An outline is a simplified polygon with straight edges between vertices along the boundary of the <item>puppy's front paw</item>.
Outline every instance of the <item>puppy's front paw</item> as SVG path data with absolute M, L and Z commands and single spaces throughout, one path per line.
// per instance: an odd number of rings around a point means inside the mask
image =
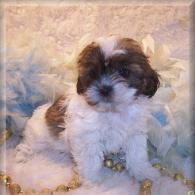
M 28 161 L 33 154 L 33 151 L 32 150 L 28 145 L 24 144 L 20 144 L 16 147 L 15 152 L 15 161 L 18 163 L 24 163 Z

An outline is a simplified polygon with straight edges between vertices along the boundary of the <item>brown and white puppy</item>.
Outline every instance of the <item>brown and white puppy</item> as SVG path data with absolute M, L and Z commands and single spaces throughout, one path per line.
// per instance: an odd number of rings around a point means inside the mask
M 107 173 L 103 167 L 104 154 L 115 153 L 122 150 L 125 154 L 126 164 L 126 169 L 132 177 L 133 175 L 139 180 L 146 178 L 156 179 L 159 175 L 157 171 L 153 169 L 148 161 L 147 150 L 147 127 L 146 123 L 149 113 L 147 110 L 148 99 L 154 95 L 159 85 L 158 75 L 151 67 L 148 59 L 137 42 L 132 39 L 111 36 L 106 38 L 101 38 L 85 47 L 78 57 L 78 80 L 76 85 L 68 90 L 69 91 L 53 103 L 49 103 L 38 108 L 28 122 L 24 134 L 24 141 L 16 148 L 16 157 L 17 161 L 26 161 L 29 155 L 42 150 L 51 148 L 60 153 L 63 152 L 72 155 L 76 163 L 80 175 L 83 180 L 96 182 L 102 181 L 102 177 Z

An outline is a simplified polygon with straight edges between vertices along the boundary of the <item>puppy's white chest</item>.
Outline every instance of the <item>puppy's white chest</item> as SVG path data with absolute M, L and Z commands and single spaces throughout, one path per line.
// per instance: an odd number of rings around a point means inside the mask
M 101 134 L 102 135 L 101 140 L 103 143 L 105 151 L 109 153 L 110 152 L 118 152 L 122 147 L 123 149 L 125 144 L 129 133 L 128 126 L 126 122 L 125 123 L 125 118 L 123 118 L 118 114 L 112 114 L 105 116 L 103 115 L 101 120 L 99 122 L 101 126 L 100 128 Z M 103 124 L 102 122 L 103 120 Z
M 140 119 L 140 110 L 135 106 L 130 106 L 121 112 L 99 112 L 87 106 L 81 104 L 75 107 L 75 106 L 70 110 L 72 114 L 67 125 L 68 139 L 77 140 L 81 140 L 81 144 L 88 143 L 94 143 L 103 147 L 104 152 L 109 153 L 113 152 L 115 153 L 124 148 L 125 149 L 129 138 L 132 134 L 137 133 L 142 127 L 142 123 Z M 74 111 L 77 110 L 77 112 Z

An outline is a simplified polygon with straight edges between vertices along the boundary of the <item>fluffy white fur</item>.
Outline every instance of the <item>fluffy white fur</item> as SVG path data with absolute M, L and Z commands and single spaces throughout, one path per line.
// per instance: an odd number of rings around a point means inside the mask
M 158 177 L 158 172 L 154 169 L 153 169 L 148 161 L 147 154 L 146 136 L 147 131 L 145 123 L 146 117 L 148 114 L 139 103 L 139 99 L 132 104 L 126 106 L 126 108 L 119 112 L 100 112 L 93 109 L 88 105 L 83 97 L 76 94 L 76 92 L 69 92 L 70 100 L 67 108 L 67 112 L 70 117 L 66 118 L 66 130 L 62 132 L 58 140 L 50 135 L 45 122 L 45 113 L 50 104 L 39 107 L 34 113 L 27 123 L 24 133 L 24 141 L 16 147 L 16 152 L 17 150 L 16 157 L 17 161 L 26 161 L 34 152 L 38 152 L 50 148 L 63 155 L 69 151 L 69 145 L 71 148 L 71 152 L 78 165 L 78 169 L 81 177 L 91 181 L 102 181 L 104 173 L 109 174 L 102 166 L 103 158 L 103 153 L 117 152 L 121 147 L 126 152 L 127 168 L 129 171 L 130 175 L 134 175 L 139 181 L 145 178 L 149 178 L 153 179 Z
M 78 171 L 83 182 L 103 182 L 106 177 L 112 172 L 103 167 L 104 154 L 111 153 L 111 152 L 116 153 L 121 149 L 125 152 L 126 162 L 126 169 L 128 170 L 129 176 L 134 176 L 138 181 L 148 178 L 154 180 L 158 179 L 159 175 L 158 171 L 152 167 L 148 160 L 147 151 L 147 127 L 146 122 L 149 115 L 146 108 L 147 98 L 141 97 L 135 98 L 135 94 L 136 90 L 128 87 L 126 83 L 113 81 L 107 74 L 107 77 L 103 76 L 97 81 L 101 85 L 113 85 L 114 95 L 111 102 L 104 101 L 100 95 L 94 94 L 96 90 L 92 88 L 97 85 L 92 84 L 88 89 L 86 93 L 90 99 L 96 98 L 98 102 L 97 106 L 90 106 L 86 101 L 86 97 L 77 94 L 75 87 L 70 88 L 66 95 L 66 100 L 62 103 L 62 107 L 66 105 L 65 124 L 65 131 L 61 132 L 59 139 L 51 136 L 45 121 L 45 113 L 51 104 L 47 104 L 40 107 L 35 111 L 32 117 L 27 123 L 24 133 L 24 141 L 16 147 L 16 161 L 27 161 L 33 154 L 49 148 L 64 156 L 69 153 L 71 153 L 77 165 Z M 114 54 L 117 41 L 116 37 L 110 37 L 106 39 L 101 38 L 99 42 L 102 50 L 107 57 Z
M 111 36 L 107 38 L 106 39 L 102 37 L 98 38 L 96 42 L 100 45 L 101 48 L 104 53 L 105 57 L 108 58 L 110 56 L 117 54 L 124 54 L 125 52 L 124 50 L 120 49 L 116 49 L 118 38 L 117 36 Z

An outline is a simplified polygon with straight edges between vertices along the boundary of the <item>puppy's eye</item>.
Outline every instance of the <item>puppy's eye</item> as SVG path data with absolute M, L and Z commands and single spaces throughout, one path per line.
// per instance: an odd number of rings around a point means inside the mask
M 118 69 L 120 70 L 118 71 L 120 75 L 126 78 L 129 76 L 130 71 L 126 68 L 120 68 L 122 69 Z

